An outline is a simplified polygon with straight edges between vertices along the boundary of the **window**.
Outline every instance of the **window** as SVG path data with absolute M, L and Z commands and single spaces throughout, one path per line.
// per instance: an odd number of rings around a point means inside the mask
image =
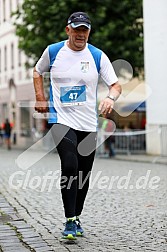
M 7 47 L 5 45 L 4 52 L 4 69 L 6 72 L 7 68 Z
M 6 103 L 3 103 L 2 106 L 2 118 L 5 118 L 3 119 L 8 118 L 8 107 Z
M 18 53 L 18 66 L 21 66 L 21 50 L 19 50 Z
M 12 42 L 11 47 L 11 69 L 14 69 L 14 46 Z
M 0 50 L 0 74 L 1 72 L 1 48 Z
M 10 17 L 12 13 L 12 2 L 14 1 L 10 0 L 9 3 L 10 13 Z
M 3 20 L 5 23 L 6 19 L 6 0 L 3 0 L 3 13 L 4 17 Z
M 0 24 L 1 26 L 2 18 L 2 11 L 0 11 Z M 0 10 L 2 10 L 2 2 L 0 0 Z
M 27 107 L 21 107 L 20 109 L 20 113 L 21 119 L 20 117 L 21 129 L 21 136 L 29 137 L 31 133 L 30 128 L 30 109 Z M 25 102 L 27 102 L 26 100 Z

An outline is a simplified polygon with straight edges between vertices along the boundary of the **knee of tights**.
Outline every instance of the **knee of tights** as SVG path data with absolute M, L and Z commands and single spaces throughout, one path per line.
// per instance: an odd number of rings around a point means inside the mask
M 63 177 L 64 176 L 76 176 L 77 174 L 77 162 L 73 160 L 67 160 L 67 161 L 62 163 L 61 169 Z

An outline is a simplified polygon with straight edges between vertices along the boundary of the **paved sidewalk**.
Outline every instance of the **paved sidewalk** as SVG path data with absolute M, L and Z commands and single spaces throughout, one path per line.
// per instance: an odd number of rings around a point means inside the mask
M 1 148 L 0 153 L 0 215 L 0 251 L 6 252 L 15 251 L 23 252 L 26 251 L 41 251 L 45 252 L 49 251 L 64 252 L 118 252 L 150 252 L 154 251 L 163 252 L 167 252 L 167 204 L 166 200 L 167 194 L 166 186 L 167 182 L 167 169 L 165 163 L 159 163 L 160 160 L 149 157 L 147 160 L 144 155 L 140 160 L 132 161 L 132 154 L 130 157 L 119 155 L 115 159 L 97 158 L 95 160 L 90 188 L 81 219 L 85 232 L 85 236 L 77 239 L 75 243 L 69 244 L 61 239 L 61 232 L 63 228 L 64 217 L 60 191 L 57 187 L 60 181 L 56 180 L 52 187 L 49 180 L 45 186 L 42 179 L 48 174 L 52 174 L 60 169 L 60 161 L 56 153 L 51 153 L 41 159 L 37 163 L 26 169 L 17 166 L 16 161 L 22 154 L 22 150 L 16 150 L 7 151 Z M 36 152 L 32 152 L 28 159 L 30 161 L 37 156 L 41 157 L 42 153 Z M 151 182 L 158 178 L 155 189 L 150 188 Z M 147 178 L 145 187 L 141 179 L 137 188 L 137 181 L 143 177 Z M 125 187 L 125 177 L 130 176 L 130 181 L 126 189 Z M 11 176 L 13 176 L 13 182 L 15 189 L 10 187 Z
M 128 161 L 137 162 L 151 163 L 156 164 L 162 164 L 167 165 L 167 156 L 161 156 L 142 154 L 134 154 L 128 155 L 124 154 L 120 155 L 122 154 L 118 154 L 113 158 L 116 160 Z M 107 158 L 103 155 L 99 155 L 99 158 Z
M 0 251 L 5 252 L 30 252 L 28 251 L 37 252 L 45 252 L 54 251 L 48 245 L 35 230 L 32 226 L 27 223 L 24 219 L 20 217 L 18 213 L 7 201 L 0 193 Z
M 127 161 L 140 162 L 149 163 L 162 164 L 167 165 L 167 156 L 154 155 L 144 154 L 118 154 L 113 158 L 110 159 L 119 160 Z M 24 149 L 18 145 L 14 145 L 13 144 L 12 149 L 18 151 L 23 151 L 27 149 L 32 145 L 30 144 L 24 148 Z M 102 154 L 97 154 L 97 158 L 104 158 L 104 159 L 108 158 L 108 154 L 107 156 Z M 6 150 L 5 146 L 1 146 L 1 148 L 2 150 Z M 43 151 L 47 151 L 45 150 L 43 149 Z M 33 143 L 32 144 L 33 146 Z

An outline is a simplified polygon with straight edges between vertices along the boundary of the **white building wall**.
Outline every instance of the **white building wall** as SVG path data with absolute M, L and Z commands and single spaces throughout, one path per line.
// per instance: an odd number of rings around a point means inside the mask
M 19 101 L 34 101 L 34 96 L 32 80 L 32 70 L 27 71 L 25 68 L 25 63 L 27 58 L 23 52 L 20 53 L 20 57 L 21 61 L 19 61 L 19 57 L 18 38 L 15 34 L 15 28 L 13 25 L 13 19 L 11 16 L 11 12 L 15 11 L 18 5 L 22 3 L 22 0 L 0 0 L 0 44 L 1 58 L 0 87 L 0 125 L 4 120 L 7 117 L 14 122 L 14 127 L 13 132 L 15 131 L 17 134 L 17 142 L 23 145 L 27 139 L 22 136 L 23 126 L 28 126 L 26 124 L 28 120 L 26 118 L 26 123 L 22 122 L 20 115 L 21 115 L 21 109 L 18 105 Z M 33 108 L 28 108 L 30 115 L 29 119 L 31 126 L 28 128 L 30 129 L 33 123 L 32 112 L 33 114 Z M 12 62 L 12 50 L 11 46 L 13 43 L 13 65 Z M 10 86 L 10 80 L 13 79 L 14 85 Z M 7 68 L 5 71 L 5 59 L 7 62 Z M 7 49 L 7 54 L 5 58 L 5 46 Z
M 147 135 L 147 153 L 154 154 L 167 155 L 167 150 L 162 148 L 164 147 L 163 141 L 167 141 L 167 135 L 166 139 L 162 138 L 161 130 L 167 128 L 167 59 L 166 61 L 167 53 L 167 0 L 143 0 L 144 20 L 144 37 L 145 59 L 145 68 L 146 84 L 150 86 L 152 90 L 152 94 L 147 100 L 147 129 L 152 132 Z
M 18 42 L 18 38 L 15 34 L 15 30 L 13 24 L 12 26 L 12 21 L 13 21 L 10 15 L 10 10 L 15 12 L 17 5 L 17 3 L 23 1 L 11 0 L 4 0 L 0 0 L 0 6 L 2 6 L 2 8 L 0 8 L 1 16 L 0 14 L 1 19 L 0 26 L 0 42 L 1 56 L 1 60 L 2 72 L 0 73 L 1 77 L 1 82 L 0 84 L 2 88 L 7 87 L 8 83 L 8 80 L 14 76 L 14 80 L 17 85 L 21 85 L 23 82 L 28 84 L 30 82 L 30 78 L 26 78 L 28 74 L 25 68 L 26 57 L 22 51 L 21 53 L 21 63 L 19 67 L 19 55 Z M 11 65 L 11 45 L 13 42 L 14 50 L 14 67 L 12 70 Z M 4 49 L 6 45 L 7 51 L 7 71 L 4 71 L 4 66 L 5 60 Z M 4 23 L 4 16 L 3 9 L 4 11 L 3 5 L 5 3 L 6 9 L 5 7 L 6 13 L 6 20 Z M 12 2 L 12 10 L 10 7 L 10 2 Z M 29 72 L 31 71 L 30 69 Z

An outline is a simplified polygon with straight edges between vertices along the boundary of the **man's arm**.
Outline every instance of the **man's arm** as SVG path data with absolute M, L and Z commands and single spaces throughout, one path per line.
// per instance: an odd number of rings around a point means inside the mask
M 100 102 L 99 109 L 101 113 L 101 114 L 106 115 L 107 113 L 111 113 L 114 106 L 115 101 L 118 99 L 122 91 L 121 85 L 117 82 L 109 86 L 109 93 L 107 97 Z
M 45 97 L 44 91 L 43 80 L 43 76 L 39 74 L 36 70 L 36 68 L 34 68 L 33 75 L 33 81 L 34 85 L 35 93 L 36 98 L 35 109 L 37 112 L 44 113 L 48 112 L 48 105 L 47 101 Z

